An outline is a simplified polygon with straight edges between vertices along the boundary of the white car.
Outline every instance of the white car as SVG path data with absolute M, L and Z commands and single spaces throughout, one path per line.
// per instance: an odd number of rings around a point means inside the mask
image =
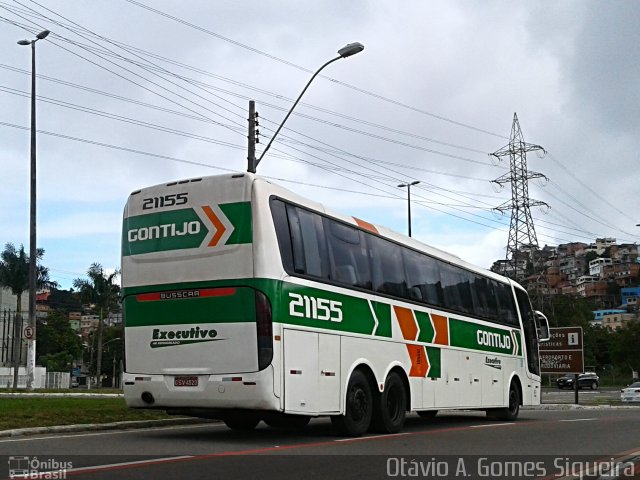
M 621 402 L 640 402 L 640 382 L 636 382 L 621 390 Z

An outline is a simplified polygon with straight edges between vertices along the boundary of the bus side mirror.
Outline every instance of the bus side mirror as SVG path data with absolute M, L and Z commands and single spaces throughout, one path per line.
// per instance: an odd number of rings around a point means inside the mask
M 539 341 L 548 341 L 550 338 L 550 330 L 548 320 L 546 316 L 540 311 L 536 311 L 534 312 L 536 319 L 537 335 Z

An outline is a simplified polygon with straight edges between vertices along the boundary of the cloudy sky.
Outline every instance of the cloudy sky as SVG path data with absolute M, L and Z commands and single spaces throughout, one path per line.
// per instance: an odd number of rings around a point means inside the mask
M 38 240 L 53 279 L 66 288 L 95 261 L 110 269 L 119 267 L 121 216 L 128 194 L 138 188 L 172 180 L 246 169 L 246 133 L 248 100 L 255 99 L 260 117 L 260 152 L 313 72 L 347 43 L 362 42 L 364 52 L 333 63 L 315 80 L 257 171 L 294 191 L 347 213 L 406 233 L 406 191 L 396 187 L 400 182 L 421 181 L 412 191 L 413 236 L 424 242 L 447 250 L 483 267 L 504 256 L 510 218 L 492 210 L 510 200 L 509 184 L 500 190 L 490 181 L 508 173 L 508 157 L 498 164 L 489 155 L 508 144 L 515 111 L 527 142 L 545 147 L 547 155 L 528 154 L 528 169 L 545 175 L 549 182 L 530 181 L 530 197 L 548 203 L 549 209 L 533 208 L 532 213 L 540 246 L 611 236 L 626 242 L 640 241 L 640 204 L 638 167 L 640 163 L 640 1 L 482 1 L 292 1 L 46 0 L 0 1 L 0 89 L 1 243 L 28 244 L 30 50 L 15 43 L 48 28 L 52 33 L 37 44 L 38 138 Z

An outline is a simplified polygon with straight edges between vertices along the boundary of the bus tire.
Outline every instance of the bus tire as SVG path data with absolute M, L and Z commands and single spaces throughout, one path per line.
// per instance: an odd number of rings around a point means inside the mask
M 402 380 L 396 372 L 391 372 L 386 378 L 384 391 L 375 399 L 372 422 L 373 430 L 383 433 L 396 433 L 400 431 L 404 425 L 407 407 L 407 393 Z
M 307 426 L 310 421 L 310 417 L 302 415 L 298 415 L 280 414 L 281 415 L 266 416 L 263 420 L 269 427 L 278 429 L 289 430 L 298 430 Z
M 241 431 L 250 431 L 254 429 L 258 424 L 261 420 L 257 416 L 249 414 L 234 414 L 223 418 L 224 423 L 232 430 Z
M 355 437 L 360 436 L 366 432 L 371 423 L 373 408 L 373 398 L 371 386 L 365 374 L 360 370 L 355 370 L 350 377 L 345 398 L 345 414 L 331 417 L 332 424 L 338 433 L 342 435 Z
M 491 420 L 512 421 L 518 417 L 520 406 L 520 392 L 515 382 L 511 382 L 509 392 L 508 407 L 504 408 L 494 409 L 487 410 L 487 415 Z

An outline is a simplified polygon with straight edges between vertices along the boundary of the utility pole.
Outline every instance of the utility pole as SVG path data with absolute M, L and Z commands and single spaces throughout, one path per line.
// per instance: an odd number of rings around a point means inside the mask
M 257 163 L 255 153 L 256 143 L 260 143 L 258 138 L 259 132 L 256 128 L 258 125 L 258 115 L 255 109 L 255 101 L 250 99 L 249 104 L 248 133 L 248 158 L 247 156 L 248 164 L 247 171 L 251 173 L 256 173 Z
M 530 260 L 533 251 L 539 248 L 530 209 L 535 206 L 548 206 L 545 202 L 530 199 L 528 192 L 528 180 L 540 178 L 548 180 L 545 175 L 527 170 L 526 152 L 539 151 L 546 152 L 542 146 L 525 143 L 516 112 L 514 114 L 511 135 L 508 145 L 491 154 L 500 161 L 502 157 L 508 156 L 510 160 L 510 171 L 498 178 L 492 181 L 501 187 L 507 183 L 511 183 L 512 199 L 495 208 L 499 212 L 511 211 L 511 217 L 506 257 L 510 272 L 505 272 L 508 276 L 512 276 L 516 281 L 521 281 L 525 276 L 526 264 L 524 269 L 518 268 L 518 261 L 524 253 L 528 252 Z

